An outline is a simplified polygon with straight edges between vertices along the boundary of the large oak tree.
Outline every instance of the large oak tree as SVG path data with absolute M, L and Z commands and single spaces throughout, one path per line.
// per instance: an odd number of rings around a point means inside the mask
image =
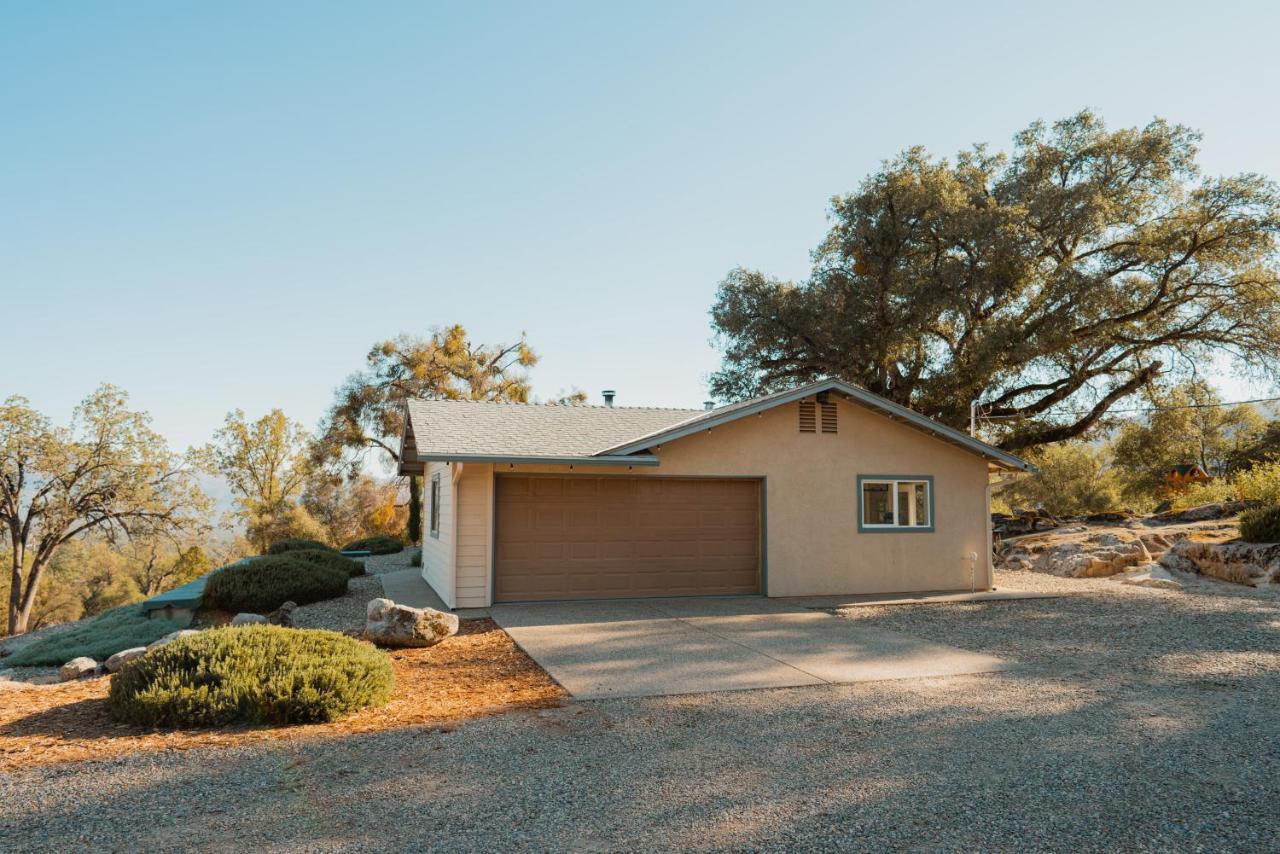
M 1036 123 L 1017 135 L 1011 155 L 995 154 L 980 145 L 950 160 L 934 158 L 921 148 L 910 149 L 865 180 L 856 193 L 832 199 L 830 232 L 814 253 L 811 275 L 803 282 L 782 281 L 745 268 L 732 271 L 720 286 L 711 316 L 723 350 L 723 366 L 712 378 L 713 393 L 734 400 L 835 374 L 956 427 L 966 423 L 971 400 L 999 425 L 1000 444 L 1014 450 L 1079 436 L 1098 424 L 1117 403 L 1148 388 L 1158 376 L 1170 382 L 1223 353 L 1239 367 L 1275 379 L 1280 357 L 1280 291 L 1276 255 L 1280 200 L 1275 184 L 1255 174 L 1207 178 L 1197 169 L 1197 133 L 1159 120 L 1141 128 L 1109 131 L 1093 113 L 1084 112 L 1051 125 Z

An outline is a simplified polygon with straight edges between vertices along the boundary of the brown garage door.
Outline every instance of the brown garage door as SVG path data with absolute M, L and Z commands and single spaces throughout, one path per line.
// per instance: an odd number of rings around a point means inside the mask
M 495 600 L 500 602 L 568 599 L 747 594 L 760 592 L 759 485 L 757 481 L 643 477 L 506 475 L 497 477 L 496 512 Z

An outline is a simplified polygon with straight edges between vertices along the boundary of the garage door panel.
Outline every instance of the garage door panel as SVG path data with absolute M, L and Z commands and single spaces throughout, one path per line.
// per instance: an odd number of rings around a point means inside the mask
M 759 484 L 750 480 L 707 480 L 652 477 L 539 477 L 508 475 L 497 477 L 495 601 L 756 593 L 760 590 Z

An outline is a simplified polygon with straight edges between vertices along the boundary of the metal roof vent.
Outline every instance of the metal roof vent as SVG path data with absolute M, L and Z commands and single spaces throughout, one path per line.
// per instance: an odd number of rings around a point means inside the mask
M 715 407 L 715 401 L 711 400 L 707 400 L 703 403 L 705 411 L 712 411 Z
M 616 390 L 603 390 L 602 393 L 605 405 L 609 407 L 613 407 L 616 394 Z

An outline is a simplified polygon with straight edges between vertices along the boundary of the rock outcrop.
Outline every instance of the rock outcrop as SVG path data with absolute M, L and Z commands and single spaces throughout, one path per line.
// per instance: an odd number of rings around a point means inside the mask
M 430 647 L 457 633 L 460 619 L 455 615 L 428 608 L 416 608 L 398 604 L 389 599 L 379 598 L 368 602 L 364 638 L 382 646 L 395 647 Z
M 1102 577 L 1114 575 L 1153 560 L 1152 552 L 1140 532 L 1126 529 L 1091 529 L 1085 525 L 1056 530 L 1051 536 L 1026 537 L 1003 545 L 1000 555 L 1001 568 L 1032 570 L 1065 577 Z
M 1217 542 L 1192 539 L 1183 539 L 1176 543 L 1160 560 L 1160 564 L 1168 569 L 1198 574 L 1248 586 L 1255 587 L 1271 584 L 1280 584 L 1280 544 L 1247 543 L 1239 540 Z

